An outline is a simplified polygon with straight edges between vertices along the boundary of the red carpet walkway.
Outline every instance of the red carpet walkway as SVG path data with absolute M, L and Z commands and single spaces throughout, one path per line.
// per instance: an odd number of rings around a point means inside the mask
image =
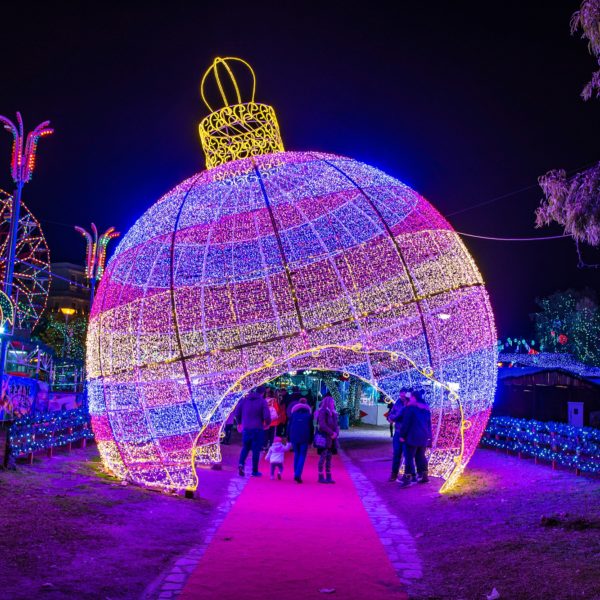
M 403 600 L 407 597 L 363 506 L 354 486 L 338 455 L 333 459 L 334 486 L 316 483 L 317 459 L 314 450 L 310 450 L 303 476 L 304 482 L 301 486 L 293 481 L 292 454 L 288 452 L 282 481 L 270 480 L 267 461 L 261 460 L 262 478 L 252 478 L 219 528 L 196 569 L 190 577 L 180 598 L 187 600 L 207 599 L 224 600 L 306 600 L 327 598 L 328 594 L 319 590 L 334 589 L 329 597 L 342 599 Z

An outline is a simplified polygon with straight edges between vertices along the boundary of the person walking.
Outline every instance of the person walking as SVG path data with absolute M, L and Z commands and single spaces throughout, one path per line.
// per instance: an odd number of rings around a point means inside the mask
M 297 403 L 301 396 L 301 394 L 298 386 L 293 386 L 291 392 L 287 391 L 283 399 L 283 405 L 286 415 L 286 419 L 285 436 L 289 438 L 289 420 L 291 416 L 291 411 L 294 405 Z
M 235 419 L 235 410 L 232 410 L 225 422 L 224 429 L 224 435 L 221 443 L 228 446 L 231 442 L 231 437 L 234 425 Z
M 291 447 L 291 444 L 284 444 L 282 438 L 278 436 L 276 436 L 267 453 L 264 459 L 270 461 L 270 477 L 273 481 L 275 477 L 275 471 L 278 470 L 277 477 L 278 481 L 282 479 L 284 458 L 285 452 L 289 451 Z
M 404 444 L 400 440 L 400 428 L 402 420 L 404 408 L 409 394 L 408 390 L 402 389 L 399 394 L 399 398 L 389 411 L 387 417 L 391 428 L 393 428 L 392 447 L 393 451 L 391 473 L 388 481 L 393 482 L 397 481 L 401 466 L 404 448 Z
M 240 400 L 235 410 L 235 417 L 238 423 L 241 424 L 242 434 L 242 448 L 239 459 L 239 475 L 244 477 L 245 471 L 245 462 L 248 455 L 252 450 L 252 476 L 259 477 L 263 474 L 258 471 L 259 462 L 264 436 L 264 429 L 270 425 L 270 414 L 268 406 L 264 396 L 265 390 L 264 386 L 261 386 L 251 391 Z
M 281 388 L 276 390 L 277 408 L 279 415 L 278 424 L 276 428 L 276 435 L 281 437 L 285 435 L 286 429 L 287 418 L 286 411 L 286 407 L 284 401 L 286 394 L 285 389 Z
M 271 420 L 270 425 L 266 432 L 263 450 L 267 450 L 269 446 L 273 443 L 276 433 L 276 429 L 280 422 L 280 416 L 281 410 L 275 393 L 272 388 L 267 388 L 266 400 L 270 415 Z
M 335 409 L 335 403 L 333 398 L 329 394 L 323 398 L 319 409 L 316 414 L 317 427 L 319 432 L 325 439 L 325 447 L 317 449 L 320 456 L 318 466 L 318 482 L 331 484 L 335 483 L 331 474 L 331 463 L 332 455 L 337 453 L 337 440 L 339 436 L 339 419 L 338 414 Z M 325 477 L 323 472 L 325 467 Z
M 292 409 L 288 427 L 289 431 L 289 440 L 292 445 L 294 454 L 294 480 L 298 483 L 302 483 L 302 474 L 309 445 L 311 441 L 313 433 L 313 426 L 312 411 L 305 397 L 301 397 L 299 401 Z
M 412 391 L 410 395 L 407 406 L 403 410 L 400 432 L 400 442 L 404 443 L 405 472 L 400 484 L 400 488 L 407 488 L 417 480 L 420 484 L 429 482 L 428 473 L 428 465 L 426 455 L 426 448 L 431 446 L 432 436 L 431 414 L 428 405 L 424 401 L 420 392 Z
M 291 416 L 291 412 L 293 408 L 299 401 L 302 396 L 300 390 L 299 386 L 294 386 L 291 393 L 286 398 L 286 410 L 288 421 Z

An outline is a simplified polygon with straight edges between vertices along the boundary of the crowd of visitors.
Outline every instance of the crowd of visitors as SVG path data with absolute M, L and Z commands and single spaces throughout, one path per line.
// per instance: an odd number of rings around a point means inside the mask
M 226 422 L 225 426 L 224 443 L 229 443 L 234 420 L 238 422 L 238 427 L 242 434 L 242 445 L 238 468 L 240 476 L 245 476 L 245 465 L 248 455 L 252 452 L 252 476 L 260 477 L 259 465 L 261 451 L 266 451 L 265 459 L 270 462 L 270 474 L 272 479 L 282 477 L 285 452 L 293 450 L 294 456 L 294 480 L 298 483 L 302 483 L 302 475 L 309 446 L 313 441 L 320 457 L 318 465 L 318 482 L 323 483 L 335 483 L 331 474 L 331 457 L 337 453 L 337 440 L 339 433 L 338 416 L 333 398 L 329 395 L 323 398 L 318 409 L 313 414 L 314 404 L 312 394 L 302 395 L 298 387 L 294 387 L 291 393 L 259 386 L 244 396 Z
M 331 471 L 332 457 L 338 453 L 339 419 L 334 400 L 329 394 L 323 397 L 317 409 L 312 394 L 308 393 L 303 395 L 297 386 L 290 392 L 259 386 L 244 396 L 225 423 L 223 443 L 230 443 L 232 429 L 236 420 L 242 435 L 242 447 L 239 459 L 239 475 L 244 476 L 247 457 L 252 452 L 252 476 L 261 477 L 259 466 L 261 452 L 266 451 L 265 458 L 270 464 L 270 479 L 282 479 L 285 452 L 294 451 L 294 480 L 298 483 L 303 483 L 302 476 L 309 445 L 313 444 L 319 456 L 317 482 L 327 484 L 334 484 Z M 406 488 L 415 483 L 425 483 L 429 482 L 426 452 L 432 441 L 431 411 L 420 391 L 403 389 L 399 394 L 399 398 L 386 413 L 392 436 L 392 467 L 389 481 L 400 481 L 400 488 Z M 402 463 L 404 463 L 404 473 L 399 480 Z

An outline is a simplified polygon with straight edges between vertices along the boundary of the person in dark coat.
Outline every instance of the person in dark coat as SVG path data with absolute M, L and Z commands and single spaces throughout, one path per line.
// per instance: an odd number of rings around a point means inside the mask
M 302 397 L 296 405 L 292 408 L 291 415 L 289 422 L 289 440 L 292 445 L 294 453 L 294 480 L 298 483 L 302 483 L 302 473 L 309 445 L 312 439 L 313 433 L 313 422 L 312 411 L 308 403 L 306 398 Z
M 298 386 L 294 386 L 292 389 L 292 393 L 287 395 L 285 400 L 287 416 L 288 420 L 291 416 L 291 412 L 293 408 L 299 401 L 302 395 Z
M 420 392 L 411 392 L 407 406 L 403 409 L 402 421 L 400 429 L 400 442 L 404 443 L 405 472 L 401 482 L 401 488 L 409 487 L 414 481 L 415 475 L 420 483 L 428 483 L 428 466 L 425 449 L 431 445 L 432 435 L 431 413 L 428 406 L 423 400 Z
M 264 429 L 270 425 L 270 412 L 265 397 L 265 387 L 259 386 L 241 399 L 235 410 L 235 417 L 242 429 L 242 448 L 239 460 L 239 472 L 240 476 L 244 476 L 245 462 L 250 450 L 252 451 L 252 476 L 258 477 L 263 474 L 258 471 L 259 460 L 264 438 Z
M 408 390 L 402 389 L 399 394 L 399 398 L 388 412 L 387 418 L 393 430 L 392 446 L 393 450 L 391 474 L 389 480 L 391 482 L 397 481 L 401 466 L 404 447 L 404 445 L 400 440 L 400 429 L 405 405 L 409 394 Z
M 327 483 L 331 484 L 335 483 L 331 474 L 331 463 L 332 455 L 337 452 L 337 439 L 339 435 L 339 416 L 335 409 L 335 403 L 333 398 L 329 395 L 324 397 L 316 414 L 317 427 L 320 433 L 326 437 L 326 444 L 325 448 L 318 448 L 318 453 L 320 457 L 318 465 L 318 479 L 319 483 Z M 324 466 L 326 476 L 323 475 Z
M 286 431 L 286 435 L 289 439 L 289 421 L 291 416 L 291 412 L 293 408 L 298 402 L 302 396 L 302 395 L 298 386 L 293 386 L 291 393 L 287 393 L 284 399 L 287 423 Z

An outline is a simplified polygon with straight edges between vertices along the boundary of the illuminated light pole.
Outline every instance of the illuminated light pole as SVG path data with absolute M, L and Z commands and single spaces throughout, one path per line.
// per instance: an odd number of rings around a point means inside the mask
M 94 299 L 96 283 L 100 281 L 104 271 L 107 246 L 111 240 L 118 237 L 120 233 L 116 231 L 114 227 L 109 227 L 99 238 L 97 228 L 93 222 L 91 226 L 92 233 L 88 232 L 84 228 L 77 226 L 74 228 L 86 239 L 86 277 L 90 283 L 90 312 Z
M 94 299 L 96 283 L 100 281 L 104 272 L 106 257 L 107 246 L 112 239 L 116 238 L 121 234 L 113 227 L 108 228 L 102 235 L 98 236 L 98 231 L 95 224 L 91 222 L 91 233 L 79 226 L 75 226 L 75 230 L 81 234 L 86 240 L 86 267 L 85 269 L 86 277 L 90 283 L 90 309 L 89 313 L 90 317 Z M 87 409 L 87 389 L 84 394 L 83 406 Z
M 0 116 L 0 123 L 13 135 L 13 144 L 11 162 L 11 175 L 16 186 L 12 202 L 9 249 L 4 276 L 3 290 L 7 298 L 16 306 L 16 302 L 12 298 L 15 258 L 16 254 L 16 247 L 20 215 L 22 188 L 31 180 L 35 165 L 37 146 L 39 138 L 52 134 L 54 130 L 49 127 L 50 121 L 44 121 L 25 136 L 21 114 L 17 111 L 17 126 L 8 117 Z M 3 332 L 0 348 L 0 384 L 3 380 L 9 339 L 13 333 L 13 326 Z
M 9 242 L 8 246 L 9 250 L 4 274 L 3 291 L 4 303 L 2 307 L 3 318 L 10 313 L 13 317 L 12 321 L 6 318 L 2 325 L 0 349 L 0 396 L 4 396 L 4 375 L 9 339 L 13 335 L 14 325 L 14 310 L 17 304 L 12 298 L 14 267 L 16 255 L 16 246 L 20 216 L 22 188 L 30 181 L 35 167 L 37 144 L 40 138 L 52 134 L 54 130 L 49 127 L 49 121 L 43 122 L 37 126 L 25 137 L 21 114 L 17 111 L 17 126 L 7 117 L 0 115 L 0 123 L 13 135 L 13 143 L 11 161 L 11 175 L 16 187 L 12 200 Z M 7 433 L 6 444 L 3 463 L 6 468 L 9 463 L 9 437 Z
M 65 332 L 63 338 L 63 347 L 62 351 L 63 359 L 66 359 L 67 339 L 69 335 L 68 326 L 69 321 L 69 317 L 73 315 L 77 311 L 73 308 L 67 307 L 60 307 L 60 311 L 65 317 Z

